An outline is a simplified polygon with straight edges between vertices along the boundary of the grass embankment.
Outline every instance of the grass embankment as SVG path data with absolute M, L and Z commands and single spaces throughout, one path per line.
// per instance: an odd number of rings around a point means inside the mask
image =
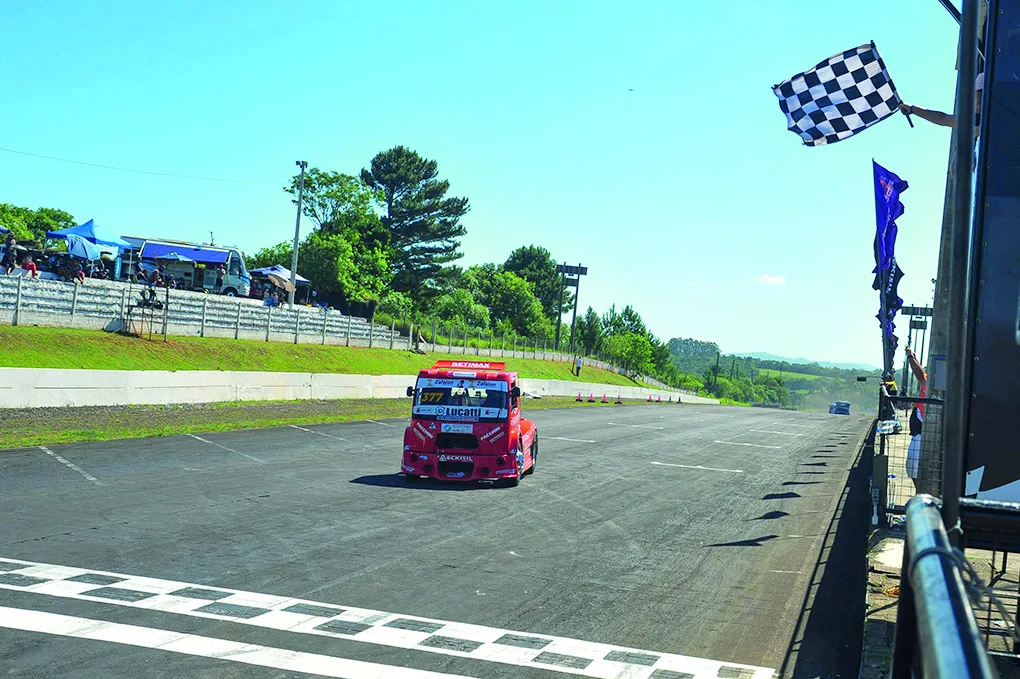
M 781 377 L 784 379 L 792 379 L 815 380 L 819 379 L 822 376 L 786 370 L 781 371 L 773 369 L 760 369 L 759 374 L 763 376 L 777 377 Z
M 104 406 L 100 407 L 16 409 L 4 411 L 4 425 L 0 430 L 0 449 L 66 443 L 202 433 L 283 426 L 331 423 L 371 419 L 409 418 L 410 399 L 357 399 L 333 401 L 281 401 L 239 402 L 161 406 Z M 599 403 L 577 402 L 570 398 L 527 399 L 524 404 L 524 414 L 543 408 L 586 407 L 613 408 Z
M 97 331 L 39 327 L 21 327 L 1 326 L 0 331 L 0 367 L 50 368 L 112 370 L 203 370 L 293 372 L 382 375 L 386 374 L 411 375 L 441 359 L 506 361 L 508 370 L 516 371 L 524 378 L 591 382 L 609 385 L 636 386 L 636 382 L 624 376 L 585 366 L 579 378 L 572 375 L 570 364 L 531 359 L 489 357 L 458 354 L 448 355 L 440 353 L 426 355 L 388 349 L 294 344 L 213 338 L 177 337 L 146 339 Z

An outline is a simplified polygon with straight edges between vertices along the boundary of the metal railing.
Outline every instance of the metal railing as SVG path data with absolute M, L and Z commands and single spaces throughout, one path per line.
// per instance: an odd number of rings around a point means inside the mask
M 950 545 L 936 500 L 929 495 L 918 495 L 908 502 L 906 508 L 906 532 L 891 674 L 891 679 L 911 679 L 914 675 L 934 679 L 991 678 L 998 676 L 983 643 L 971 605 L 971 600 L 964 580 L 965 558 Z

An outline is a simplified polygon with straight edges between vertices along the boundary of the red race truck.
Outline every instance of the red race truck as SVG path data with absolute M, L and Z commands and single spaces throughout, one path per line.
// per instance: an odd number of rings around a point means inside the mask
M 417 480 L 422 476 L 448 481 L 494 480 L 505 485 L 516 486 L 524 475 L 534 472 L 538 451 L 538 439 L 535 424 L 521 417 L 521 393 L 517 373 L 506 371 L 503 362 L 439 361 L 433 367 L 420 372 L 414 387 L 408 387 L 407 393 L 413 400 L 410 424 L 405 431 L 401 470 L 409 480 Z

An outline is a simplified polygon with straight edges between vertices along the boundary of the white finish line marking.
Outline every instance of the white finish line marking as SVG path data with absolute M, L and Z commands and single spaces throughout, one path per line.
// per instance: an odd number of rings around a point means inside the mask
M 545 436 L 541 438 L 544 440 L 554 440 L 571 442 L 586 443 L 596 443 L 596 440 L 587 440 L 571 438 L 563 437 L 549 436 Z
M 770 430 L 762 430 L 752 429 L 748 431 L 758 433 L 762 433 L 779 435 L 790 436 L 796 436 L 798 437 L 806 435 L 804 434 L 795 433 L 789 432 L 785 432 Z
M 781 449 L 781 446 L 769 446 L 756 444 L 715 440 L 714 443 L 718 444 L 733 445 L 751 447 L 771 449 Z
M 0 607 L 0 628 L 93 640 L 246 664 L 344 679 L 382 679 L 389 676 L 398 679 L 466 679 L 461 675 L 456 675 L 413 669 L 232 641 L 153 628 L 69 616 L 46 612 Z
M 188 434 L 188 436 L 199 441 L 230 452 L 243 456 L 256 462 L 264 464 L 262 460 L 253 456 L 233 449 L 211 441 L 193 434 Z
M 809 425 L 789 423 L 773 422 L 774 425 L 779 425 L 781 424 L 787 426 L 799 427 L 810 428 L 814 427 L 816 425 Z
M 651 464 L 661 466 L 712 471 L 736 473 L 744 473 L 744 470 L 734 469 L 715 468 L 698 465 L 686 465 L 653 461 Z
M 73 463 L 58 454 L 55 453 L 45 446 L 38 446 L 41 450 L 61 463 L 65 466 L 80 474 L 89 481 L 97 485 L 105 485 Z
M 769 679 L 775 675 L 771 669 L 573 639 L 393 613 L 198 584 L 11 559 L 0 559 L 0 589 L 163 612 L 257 627 L 471 659 L 603 679 L 648 679 L 658 669 L 704 677 L 716 677 L 724 667 L 733 674 L 742 669 L 754 679 Z M 353 679 L 397 676 L 386 672 L 348 675 Z M 98 575 L 117 579 L 107 585 L 96 585 Z
M 658 426 L 645 425 L 624 423 L 619 423 L 607 422 L 606 424 L 613 426 L 623 426 L 639 428 L 645 428 L 649 429 L 660 430 L 664 429 L 664 427 Z
M 333 435 L 313 430 L 303 427 L 291 424 L 290 427 L 312 434 L 337 440 L 342 441 L 346 441 L 346 439 Z

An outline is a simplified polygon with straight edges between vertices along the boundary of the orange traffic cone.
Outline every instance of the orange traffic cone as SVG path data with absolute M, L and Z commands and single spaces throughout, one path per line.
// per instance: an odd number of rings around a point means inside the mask
M 656 402 L 661 404 L 661 395 L 659 395 L 657 400 L 658 401 Z
M 622 399 L 622 398 L 619 394 L 615 403 L 616 404 L 623 404 Z
M 594 403 L 595 401 L 593 394 L 593 393 L 590 392 L 589 398 L 588 401 L 590 403 Z
M 579 392 L 577 397 L 576 400 L 575 398 L 576 402 L 583 402 L 583 398 L 582 397 L 581 392 Z
M 602 404 L 608 404 L 608 401 L 605 392 L 601 401 Z
M 652 396 L 653 395 L 649 394 L 647 403 L 652 403 Z

